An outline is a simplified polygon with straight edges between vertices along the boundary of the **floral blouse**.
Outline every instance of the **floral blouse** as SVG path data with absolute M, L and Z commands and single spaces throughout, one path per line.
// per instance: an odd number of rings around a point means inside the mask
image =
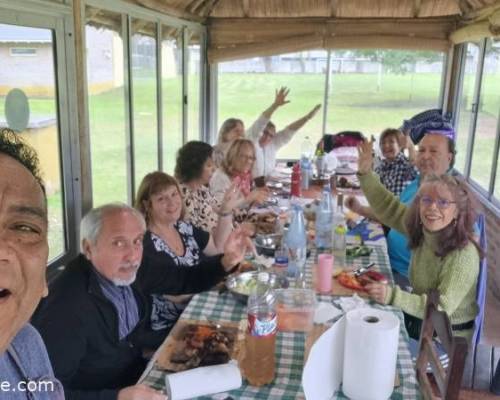
M 208 232 L 213 232 L 217 225 L 218 220 L 218 216 L 217 212 L 220 208 L 220 202 L 213 196 L 208 187 L 203 186 L 195 190 L 184 184 L 180 184 L 186 212 L 183 220 L 189 223 Z
M 200 229 L 185 221 L 178 221 L 175 226 L 181 237 L 185 250 L 184 254 L 180 256 L 175 253 L 162 238 L 151 232 L 151 238 L 155 251 L 163 254 L 165 262 L 165 268 L 169 268 L 184 267 L 188 268 L 199 264 L 202 253 L 208 242 L 209 238 L 208 232 Z M 175 323 L 187 305 L 189 301 L 180 303 L 173 301 L 164 295 L 156 294 L 152 294 L 151 326 L 153 330 L 170 329 Z

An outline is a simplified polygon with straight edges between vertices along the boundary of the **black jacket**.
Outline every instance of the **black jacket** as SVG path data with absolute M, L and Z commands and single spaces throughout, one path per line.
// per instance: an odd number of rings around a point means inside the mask
M 149 313 L 146 300 L 132 285 L 138 305 L 140 321 L 134 330 L 124 339 L 119 339 L 117 311 L 112 303 L 103 295 L 95 274 L 90 263 L 84 256 L 80 255 L 72 261 L 50 287 L 49 296 L 42 301 L 32 320 L 33 325 L 38 329 L 46 345 L 56 377 L 63 383 L 67 399 L 116 400 L 119 389 L 135 384 L 147 364 L 141 356 L 143 348 L 156 348 L 160 343 L 148 339 L 145 329 L 149 324 Z

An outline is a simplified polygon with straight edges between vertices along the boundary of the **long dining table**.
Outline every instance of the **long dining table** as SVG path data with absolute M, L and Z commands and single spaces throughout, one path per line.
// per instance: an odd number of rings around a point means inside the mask
M 250 400 L 257 399 L 305 399 L 301 382 L 304 360 L 306 334 L 299 332 L 278 332 L 276 343 L 276 374 L 273 383 L 259 387 L 252 386 L 245 380 L 240 388 L 223 394 L 217 394 L 198 398 L 215 400 L 236 399 Z M 233 298 L 230 292 L 220 293 L 216 290 L 196 294 L 192 299 L 180 318 L 186 320 L 211 321 L 230 321 L 239 323 L 247 318 L 246 307 Z M 421 398 L 415 374 L 414 365 L 408 346 L 409 338 L 405 328 L 402 312 L 398 309 L 390 306 L 384 306 L 372 303 L 374 307 L 392 312 L 401 320 L 400 329 L 397 362 L 397 372 L 399 379 L 399 384 L 394 389 L 391 399 L 414 399 Z M 348 257 L 346 263 L 348 269 L 355 269 L 372 262 L 376 263 L 377 269 L 388 277 L 392 283 L 392 275 L 385 240 L 378 235 L 380 239 L 365 243 L 373 249 L 369 256 L 352 258 Z M 167 372 L 159 369 L 155 361 L 161 350 L 161 346 L 153 357 L 148 367 L 141 378 L 141 382 L 159 390 L 165 390 L 165 379 Z M 313 268 L 317 257 L 313 248 L 306 264 L 306 286 L 313 288 Z M 317 294 L 317 300 L 323 302 L 330 302 L 336 299 L 336 295 L 323 295 Z M 342 392 L 338 391 L 334 396 L 338 399 L 346 399 Z

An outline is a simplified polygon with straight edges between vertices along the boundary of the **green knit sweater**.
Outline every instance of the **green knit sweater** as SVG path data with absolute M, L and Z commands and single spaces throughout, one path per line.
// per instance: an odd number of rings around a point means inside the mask
M 424 241 L 418 248 L 413 249 L 409 272 L 409 279 L 413 289 L 412 293 L 407 292 L 396 286 L 389 289 L 386 298 L 386 304 L 391 304 L 399 307 L 407 313 L 421 319 L 424 315 L 426 300 L 426 294 L 430 289 L 437 288 L 440 294 L 440 308 L 445 311 L 450 318 L 452 324 L 464 323 L 474 319 L 478 311 L 476 300 L 476 289 L 479 271 L 479 254 L 474 244 L 470 242 L 462 249 L 456 249 L 443 258 L 436 256 L 434 250 L 439 246 L 436 233 L 429 232 L 424 229 Z M 407 235 L 407 231 L 404 223 L 408 208 L 403 204 L 379 182 L 377 175 L 372 172 L 360 176 L 361 186 L 365 195 L 377 218 L 383 223 Z M 456 333 L 466 336 L 470 335 L 470 330 Z

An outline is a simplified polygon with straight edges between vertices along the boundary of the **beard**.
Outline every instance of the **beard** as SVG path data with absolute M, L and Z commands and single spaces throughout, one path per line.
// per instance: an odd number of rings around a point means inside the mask
M 115 286 L 130 286 L 136 279 L 137 271 L 139 267 L 139 265 L 129 265 L 121 268 L 128 269 L 133 269 L 132 275 L 128 278 L 125 279 L 116 277 L 112 279 L 111 280 Z

